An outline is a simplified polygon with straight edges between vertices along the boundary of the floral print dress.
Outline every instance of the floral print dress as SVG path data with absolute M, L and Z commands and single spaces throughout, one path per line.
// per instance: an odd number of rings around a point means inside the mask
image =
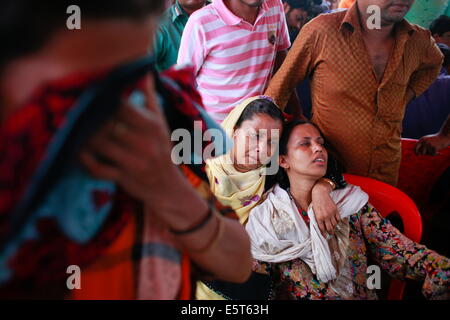
M 407 238 L 387 220 L 382 218 L 373 206 L 367 204 L 360 211 L 349 218 L 350 232 L 350 242 L 347 252 L 348 265 L 347 286 L 344 291 L 351 294 L 345 296 L 330 283 L 319 282 L 306 263 L 299 259 L 281 263 L 270 263 L 254 260 L 254 271 L 265 274 L 270 274 L 272 278 L 272 299 L 285 299 L 289 300 L 302 299 L 320 300 L 359 299 L 378 299 L 375 289 L 369 289 L 366 282 L 372 273 L 367 272 L 368 266 L 373 263 L 378 265 L 393 278 L 415 280 L 423 282 L 422 292 L 427 299 L 450 299 L 450 260 Z

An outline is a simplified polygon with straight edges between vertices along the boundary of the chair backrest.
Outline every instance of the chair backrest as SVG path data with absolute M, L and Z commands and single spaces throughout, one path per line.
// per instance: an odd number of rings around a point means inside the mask
M 414 149 L 418 140 L 412 139 L 402 139 L 402 158 L 399 173 L 399 178 L 397 187 L 408 195 L 422 209 L 428 200 L 433 187 L 439 178 L 450 165 L 450 147 L 440 151 L 438 155 L 432 156 L 416 155 Z
M 421 240 L 422 232 L 422 221 L 420 213 L 414 202 L 402 191 L 390 185 L 377 180 L 366 177 L 346 174 L 344 176 L 347 182 L 354 185 L 360 186 L 362 190 L 366 192 L 369 196 L 369 201 L 380 213 L 384 217 L 393 212 L 397 212 L 400 216 L 402 220 L 404 228 L 404 234 L 413 241 L 418 242 Z
M 404 193 L 398 189 L 392 186 L 377 180 L 360 176 L 345 174 L 344 177 L 348 183 L 358 186 L 369 195 L 369 201 L 380 213 L 384 217 L 395 211 L 399 214 L 404 226 L 404 235 L 416 242 L 420 242 L 422 234 L 422 220 L 418 209 L 414 202 Z M 392 279 L 387 294 L 387 300 L 399 300 L 403 299 L 406 283 L 400 280 Z

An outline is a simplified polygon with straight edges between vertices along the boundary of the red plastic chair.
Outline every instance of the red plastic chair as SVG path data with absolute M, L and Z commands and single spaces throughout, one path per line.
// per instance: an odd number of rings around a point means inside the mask
M 422 220 L 418 209 L 414 202 L 403 192 L 392 186 L 377 180 L 366 177 L 358 176 L 345 173 L 344 177 L 348 183 L 358 186 L 369 195 L 369 201 L 380 213 L 384 218 L 393 212 L 397 212 L 400 216 L 402 220 L 404 228 L 404 235 L 416 242 L 420 242 L 422 235 Z M 402 300 L 406 283 L 400 280 L 392 279 L 387 296 L 388 300 Z
M 402 139 L 402 158 L 399 173 L 399 178 L 397 187 L 411 197 L 420 208 L 422 213 L 425 214 L 424 210 L 427 202 L 428 202 L 432 189 L 438 179 L 450 165 L 450 147 L 439 152 L 439 154 L 435 156 L 431 156 L 415 155 L 414 150 L 418 140 L 412 139 Z

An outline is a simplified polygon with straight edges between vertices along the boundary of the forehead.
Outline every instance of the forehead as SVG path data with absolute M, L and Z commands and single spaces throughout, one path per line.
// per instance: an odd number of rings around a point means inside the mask
M 241 125 L 241 129 L 252 129 L 256 130 L 267 129 L 265 130 L 277 129 L 281 130 L 282 128 L 282 120 L 273 118 L 266 114 L 258 113 L 253 115 L 251 119 L 245 120 Z
M 297 125 L 293 130 L 290 137 L 290 141 L 298 139 L 302 139 L 306 137 L 310 137 L 310 138 L 314 139 L 322 137 L 320 133 L 313 125 L 309 124 L 303 124 L 301 125 Z

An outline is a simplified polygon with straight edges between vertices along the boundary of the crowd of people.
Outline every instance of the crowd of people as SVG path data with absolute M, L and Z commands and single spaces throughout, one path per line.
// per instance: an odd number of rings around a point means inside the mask
M 354 1 L 280 0 L 111 0 L 107 5 L 85 0 L 76 1 L 82 12 L 81 29 L 69 30 L 66 25 L 68 1 L 7 0 L 0 4 L 0 37 L 4 45 L 0 60 L 0 298 L 129 299 L 378 299 L 377 291 L 367 285 L 369 263 L 376 263 L 393 278 L 420 282 L 426 299 L 450 299 L 450 259 L 406 237 L 376 210 L 364 190 L 345 181 L 344 172 L 398 185 L 402 137 L 418 139 L 416 153 L 432 157 L 450 146 L 450 17 L 441 15 L 426 29 L 404 19 L 415 0 L 358 0 Z M 182 158 L 189 160 L 175 165 L 173 134 L 183 129 L 194 139 L 214 130 L 224 138 L 192 143 Z M 380 28 L 371 28 L 367 22 L 371 4 L 380 7 Z M 81 289 L 68 286 L 69 266 L 80 268 Z M 211 158 L 201 157 L 213 146 L 214 152 Z M 275 162 L 277 171 L 268 169 Z

